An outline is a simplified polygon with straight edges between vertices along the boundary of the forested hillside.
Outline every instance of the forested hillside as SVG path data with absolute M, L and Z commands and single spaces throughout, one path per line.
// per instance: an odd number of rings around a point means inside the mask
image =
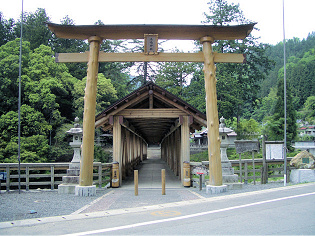
M 286 40 L 286 57 L 287 65 L 286 63 L 287 86 L 291 92 L 293 107 L 293 109 L 297 111 L 297 118 L 310 123 L 314 123 L 314 117 L 310 115 L 310 111 L 307 109 L 311 107 L 310 101 L 315 100 L 311 98 L 315 96 L 315 32 L 313 32 L 305 39 L 301 40 L 297 38 Z M 283 42 L 280 42 L 276 45 L 271 45 L 267 48 L 266 53 L 270 59 L 274 62 L 274 66 L 270 71 L 266 79 L 261 83 L 260 92 L 260 103 L 253 116 L 257 121 L 261 121 L 274 113 L 274 107 L 277 99 L 276 94 L 278 81 L 284 76 L 283 44 Z
M 44 8 L 32 13 L 25 13 L 23 25 L 22 66 L 21 147 L 21 162 L 55 162 L 71 160 L 72 151 L 68 144 L 70 140 L 66 133 L 73 125 L 73 120 L 77 115 L 82 121 L 83 101 L 87 67 L 85 63 L 76 63 L 60 64 L 55 62 L 55 52 L 85 52 L 90 47 L 86 41 L 55 38 L 44 22 L 51 22 Z M 264 133 L 270 139 L 283 141 L 283 46 L 282 41 L 276 45 L 266 45 L 250 35 L 246 40 L 219 41 L 212 44 L 215 51 L 227 53 L 247 53 L 247 64 L 217 64 L 217 89 L 219 116 L 225 116 L 227 124 L 236 130 L 239 138 L 251 138 Z M 118 99 L 123 97 L 150 79 L 186 101 L 201 111 L 206 113 L 203 68 L 202 63 L 161 63 L 157 64 L 143 63 L 137 64 L 138 76 L 131 75 L 132 63 L 99 63 L 97 113 Z M 0 162 L 17 162 L 18 95 L 20 35 L 21 21 L 12 19 L 6 19 L 0 11 Z M 287 54 L 288 122 L 290 121 L 289 142 L 296 138 L 296 119 L 315 124 L 315 32 L 306 39 L 291 39 L 286 42 Z M 225 0 L 211 0 L 209 9 L 205 9 L 206 24 L 223 25 L 251 23 L 243 15 L 238 5 L 229 5 Z M 143 44 L 140 40 L 132 42 L 104 40 L 100 49 L 106 52 L 143 51 Z M 73 20 L 66 16 L 60 24 L 74 24 Z M 94 24 L 104 24 L 100 20 Z

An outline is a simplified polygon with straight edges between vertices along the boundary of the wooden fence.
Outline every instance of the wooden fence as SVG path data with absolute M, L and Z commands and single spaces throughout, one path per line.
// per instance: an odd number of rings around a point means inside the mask
M 62 183 L 62 176 L 66 176 L 67 171 L 70 163 L 21 163 L 20 170 L 20 180 L 21 188 L 28 190 L 31 188 L 40 188 L 38 187 L 50 188 L 51 190 L 55 189 L 58 185 Z M 13 189 L 17 189 L 19 184 L 18 181 L 19 176 L 18 173 L 18 163 L 0 163 L 0 172 L 6 172 L 6 180 L 1 182 L 1 190 L 3 186 L 7 191 Z M 94 162 L 93 165 L 94 170 L 93 175 L 94 184 L 98 184 L 100 189 L 104 183 L 110 182 L 111 174 L 111 170 L 112 164 L 108 163 Z
M 244 159 L 240 161 L 238 160 L 229 160 L 234 168 L 234 174 L 238 174 L 238 178 L 240 182 L 245 182 L 245 183 L 253 181 L 254 184 L 258 180 L 262 182 L 263 168 L 263 159 L 255 159 L 254 161 L 251 159 Z M 275 178 L 284 177 L 284 160 L 266 160 L 267 168 L 265 172 L 267 175 L 267 183 L 268 179 Z M 204 170 L 200 172 L 205 172 L 205 176 L 203 176 L 203 182 L 208 180 L 207 179 L 209 163 L 210 162 L 206 161 L 201 162 L 191 162 L 191 174 L 192 184 L 197 181 L 199 184 L 199 179 L 195 172 L 202 170 Z M 290 172 L 293 167 L 290 167 L 288 164 L 292 158 L 287 158 L 287 178 L 287 182 L 289 182 L 290 176 Z M 241 163 L 241 169 L 239 168 Z

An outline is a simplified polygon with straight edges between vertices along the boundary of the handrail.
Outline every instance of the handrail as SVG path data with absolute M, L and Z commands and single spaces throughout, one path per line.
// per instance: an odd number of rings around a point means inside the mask
M 25 190 L 29 190 L 31 186 L 50 186 L 51 190 L 55 189 L 55 185 L 61 184 L 62 176 L 65 176 L 70 163 L 68 162 L 62 163 L 21 163 L 20 169 L 22 170 L 21 177 L 22 181 L 21 186 L 25 186 Z M 18 180 L 18 174 L 13 171 L 18 171 L 18 163 L 0 163 L 0 172 L 7 172 L 7 178 L 5 182 L 1 182 L 0 188 L 5 185 L 7 192 L 14 186 L 18 186 L 18 182 L 13 180 Z M 93 169 L 96 171 L 93 174 L 94 183 L 99 185 L 99 188 L 101 188 L 103 183 L 107 182 L 109 181 L 104 181 L 104 177 L 110 178 L 112 163 L 93 162 Z

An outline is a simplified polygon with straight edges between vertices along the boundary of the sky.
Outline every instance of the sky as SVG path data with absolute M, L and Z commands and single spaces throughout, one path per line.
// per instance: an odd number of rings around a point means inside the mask
M 207 0 L 120 0 L 90 0 L 86 1 L 70 0 L 23 0 L 24 12 L 35 12 L 37 8 L 44 8 L 52 23 L 60 23 L 61 19 L 67 15 L 74 20 L 76 25 L 88 25 L 93 24 L 99 20 L 106 24 L 200 24 L 205 19 L 203 13 L 208 11 Z M 260 37 L 259 41 L 263 43 L 275 44 L 283 40 L 283 8 L 282 4 L 283 0 L 226 0 L 230 3 L 240 3 L 240 8 L 244 14 L 245 18 L 257 23 L 256 27 L 261 30 L 252 32 L 255 37 Z M 307 37 L 309 33 L 315 31 L 315 16 L 314 12 L 315 6 L 315 0 L 284 0 L 285 12 L 285 36 L 287 40 L 296 37 L 302 39 Z M 0 10 L 6 19 L 12 18 L 16 20 L 19 19 L 22 8 L 22 0 L 0 0 Z M 179 49 L 192 47 L 192 42 L 175 41 L 174 44 Z

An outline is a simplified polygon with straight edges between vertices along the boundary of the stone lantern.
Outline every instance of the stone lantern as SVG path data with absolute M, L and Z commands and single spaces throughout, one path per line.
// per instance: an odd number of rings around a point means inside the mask
M 233 130 L 225 126 L 225 118 L 222 116 L 220 119 L 219 129 L 219 133 L 221 140 L 221 144 L 220 148 L 221 154 L 221 162 L 224 161 L 229 161 L 227 157 L 227 153 L 226 152 L 229 145 L 228 134 L 232 132 L 233 132 Z
M 81 153 L 80 149 L 81 149 L 83 130 L 80 126 L 79 123 L 79 119 L 80 118 L 76 117 L 74 127 L 70 129 L 67 133 L 73 136 L 73 141 L 69 143 L 72 148 L 73 146 L 74 152 L 73 157 L 71 162 L 67 171 L 67 175 L 62 177 L 62 184 L 58 185 L 58 193 L 65 193 L 74 194 L 75 192 L 75 187 L 79 185 L 80 167 Z
M 219 134 L 221 139 L 221 144 L 220 148 L 221 154 L 222 176 L 223 184 L 224 184 L 228 185 L 228 189 L 237 189 L 242 188 L 242 184 L 238 182 L 238 175 L 234 174 L 234 170 L 227 156 L 227 147 L 229 146 L 230 142 L 228 134 L 232 133 L 234 131 L 233 130 L 225 126 L 225 121 L 224 117 L 221 117 L 220 120 L 219 130 Z
M 79 166 L 77 167 L 80 168 L 80 164 L 81 156 L 80 150 L 82 142 L 83 129 L 80 126 L 78 117 L 76 117 L 75 120 L 74 128 L 72 128 L 68 131 L 67 132 L 68 134 L 73 135 L 73 142 L 71 142 L 69 143 L 72 148 L 73 146 L 74 152 L 73 158 L 70 165 L 73 167 Z

